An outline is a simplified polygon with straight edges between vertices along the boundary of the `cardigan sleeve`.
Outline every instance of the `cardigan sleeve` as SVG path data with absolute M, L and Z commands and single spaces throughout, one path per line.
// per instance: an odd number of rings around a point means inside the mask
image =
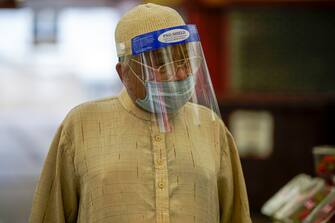
M 71 139 L 66 132 L 62 124 L 58 129 L 51 144 L 36 188 L 29 220 L 29 223 L 72 223 L 76 222 L 77 217 L 79 197 L 78 194 L 78 181 L 75 172 Z
M 236 145 L 232 136 L 228 129 L 223 124 L 220 135 L 221 139 L 221 164 L 219 176 L 218 181 L 219 201 L 220 205 L 220 223 L 251 223 L 247 193 L 243 174 L 239 156 Z

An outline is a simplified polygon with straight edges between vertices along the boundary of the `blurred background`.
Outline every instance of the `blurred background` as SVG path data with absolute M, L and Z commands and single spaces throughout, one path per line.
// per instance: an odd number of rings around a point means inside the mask
M 251 211 L 254 222 L 269 222 L 260 212 L 261 205 L 294 176 L 301 172 L 314 176 L 312 148 L 319 145 L 335 145 L 335 118 L 335 1 L 314 0 L 158 0 L 152 2 L 174 7 L 182 14 L 186 21 L 197 25 L 223 118 L 236 139 L 239 148 L 247 186 Z M 115 71 L 117 60 L 114 38 L 114 30 L 118 20 L 125 11 L 142 2 L 138 0 L 0 0 L 0 223 L 25 223 L 28 219 L 34 190 L 43 162 L 56 129 L 70 109 L 85 101 L 118 94 L 122 86 Z

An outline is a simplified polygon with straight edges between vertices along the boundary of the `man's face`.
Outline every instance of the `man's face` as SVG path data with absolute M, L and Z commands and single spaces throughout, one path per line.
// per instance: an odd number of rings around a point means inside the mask
M 142 99 L 146 97 L 145 81 L 152 81 L 160 82 L 167 81 L 180 81 L 185 79 L 193 73 L 189 56 L 187 52 L 186 45 L 176 45 L 169 47 L 147 52 L 137 56 L 131 56 L 124 59 L 124 62 L 118 63 L 116 68 L 123 83 L 127 89 L 129 95 L 135 103 L 136 99 Z

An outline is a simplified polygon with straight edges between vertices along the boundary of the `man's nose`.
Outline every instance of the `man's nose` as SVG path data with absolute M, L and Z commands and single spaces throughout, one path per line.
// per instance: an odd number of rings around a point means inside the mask
M 182 67 L 178 67 L 176 72 L 175 79 L 176 81 L 180 81 L 186 79 L 188 75 L 186 69 Z

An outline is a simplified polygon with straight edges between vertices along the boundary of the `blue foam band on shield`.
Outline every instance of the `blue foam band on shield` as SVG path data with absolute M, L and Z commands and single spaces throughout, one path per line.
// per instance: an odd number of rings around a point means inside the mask
M 135 37 L 131 40 L 132 48 L 132 54 L 137 55 L 144 52 L 153 50 L 173 45 L 199 41 L 199 36 L 195 25 L 183 25 L 181 26 L 177 26 L 159 30 L 152 32 L 143 34 Z

